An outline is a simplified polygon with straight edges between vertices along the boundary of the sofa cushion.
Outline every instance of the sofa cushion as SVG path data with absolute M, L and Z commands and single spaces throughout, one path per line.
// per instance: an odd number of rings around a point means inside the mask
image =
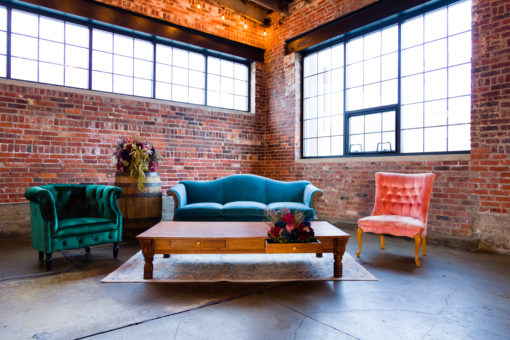
M 57 238 L 86 234 L 91 234 L 113 230 L 117 230 L 118 229 L 116 224 L 106 219 L 108 222 L 89 225 L 79 225 L 69 226 L 65 228 L 60 228 L 55 232 L 54 237 Z
M 243 201 L 252 201 L 266 204 L 265 183 L 265 178 L 254 175 L 233 175 L 223 179 L 224 183 L 223 187 L 224 193 L 224 203 Z
M 203 182 L 199 181 L 180 181 L 186 187 L 187 201 L 188 204 L 207 202 L 222 204 L 224 200 L 223 193 L 223 186 L 221 178 L 220 180 L 206 181 Z
M 112 223 L 112 221 L 106 218 L 92 217 L 73 217 L 75 218 L 70 218 L 62 219 L 58 220 L 58 227 L 59 229 L 63 229 L 82 225 L 91 225 L 108 223 Z
M 311 220 L 313 219 L 314 215 L 314 209 L 310 208 L 302 203 L 294 202 L 276 202 L 268 204 L 268 209 L 270 209 L 278 211 L 284 208 L 286 208 L 292 211 L 299 211 L 303 213 L 306 219 Z
M 266 179 L 266 184 L 267 202 L 268 204 L 276 202 L 298 202 L 303 203 L 303 196 L 305 187 L 311 182 L 306 181 L 284 182 L 274 180 L 270 179 Z
M 259 217 L 264 218 L 266 205 L 262 203 L 251 201 L 236 201 L 227 203 L 223 206 L 222 215 L 227 217 L 238 216 L 242 216 Z
M 203 203 L 197 203 L 189 204 L 181 208 L 178 208 L 175 213 L 177 219 L 181 218 L 190 217 L 192 218 L 199 217 L 207 219 L 208 218 L 216 218 L 221 216 L 221 210 L 223 207 L 223 205 L 217 203 L 211 202 L 207 202 Z

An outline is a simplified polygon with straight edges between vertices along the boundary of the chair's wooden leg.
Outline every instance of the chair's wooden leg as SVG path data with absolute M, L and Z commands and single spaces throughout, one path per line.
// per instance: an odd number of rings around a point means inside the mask
M 381 249 L 385 249 L 385 242 L 384 235 L 380 235 L 381 247 Z
M 415 262 L 417 267 L 420 267 L 419 253 L 421 242 L 421 236 L 418 234 L 414 236 L 415 244 Z
M 426 244 L 426 236 L 422 238 L 422 252 L 423 256 L 426 256 L 427 255 Z
M 118 255 L 119 249 L 119 243 L 113 243 L 113 255 L 114 259 L 116 259 Z
M 44 252 L 40 251 L 39 252 L 39 261 L 43 261 L 44 257 Z
M 50 271 L 52 266 L 52 253 L 46 253 L 46 258 L 45 263 L 46 261 L 46 267 L 47 271 Z
M 363 231 L 362 229 L 358 227 L 357 232 L 357 237 L 359 245 L 359 249 L 357 253 L 357 257 L 360 257 L 360 255 L 362 248 L 362 235 Z

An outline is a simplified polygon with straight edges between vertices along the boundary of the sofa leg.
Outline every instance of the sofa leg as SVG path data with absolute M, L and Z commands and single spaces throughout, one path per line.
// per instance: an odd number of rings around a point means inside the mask
M 43 261 L 44 257 L 44 252 L 40 251 L 39 252 L 39 261 Z
M 52 253 L 46 253 L 46 258 L 45 263 L 46 261 L 46 267 L 47 271 L 50 271 L 52 266 Z
M 114 259 L 116 259 L 118 255 L 119 249 L 119 243 L 113 243 L 113 255 Z
M 87 255 L 90 254 L 90 247 L 85 247 L 85 252 L 86 250 Z
M 166 258 L 170 258 L 170 254 L 164 254 L 163 257 Z

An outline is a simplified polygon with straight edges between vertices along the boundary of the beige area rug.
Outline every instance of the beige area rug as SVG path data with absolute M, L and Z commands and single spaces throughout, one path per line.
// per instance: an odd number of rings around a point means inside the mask
M 343 257 L 343 276 L 339 278 L 333 278 L 333 255 L 329 253 L 324 253 L 322 258 L 318 258 L 313 254 L 197 254 L 173 255 L 169 258 L 165 258 L 161 255 L 155 255 L 153 263 L 154 267 L 152 280 L 143 279 L 144 258 L 140 250 L 124 264 L 101 281 L 105 283 L 152 282 L 279 282 L 322 280 L 355 281 L 376 281 L 377 279 L 364 268 L 350 255 L 345 253 Z

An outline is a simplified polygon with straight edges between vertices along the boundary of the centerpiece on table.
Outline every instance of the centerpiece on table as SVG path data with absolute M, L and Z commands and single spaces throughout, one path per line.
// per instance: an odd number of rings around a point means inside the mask
M 116 174 L 115 185 L 119 187 L 123 190 L 123 195 L 119 200 L 119 207 L 123 216 L 123 221 L 124 235 L 131 238 L 151 227 L 161 220 L 162 212 L 162 199 L 161 182 L 158 170 L 161 157 L 154 147 L 148 140 L 140 138 L 131 138 L 127 139 L 122 139 L 117 146 L 115 152 L 117 173 Z
M 315 237 L 314 231 L 311 225 L 311 221 L 305 219 L 303 213 L 297 211 L 291 212 L 289 209 L 285 208 L 278 211 L 267 209 L 265 212 L 267 222 L 270 228 L 268 234 L 268 238 L 266 242 L 266 252 L 275 253 L 313 252 L 318 253 L 322 253 L 322 245 Z

